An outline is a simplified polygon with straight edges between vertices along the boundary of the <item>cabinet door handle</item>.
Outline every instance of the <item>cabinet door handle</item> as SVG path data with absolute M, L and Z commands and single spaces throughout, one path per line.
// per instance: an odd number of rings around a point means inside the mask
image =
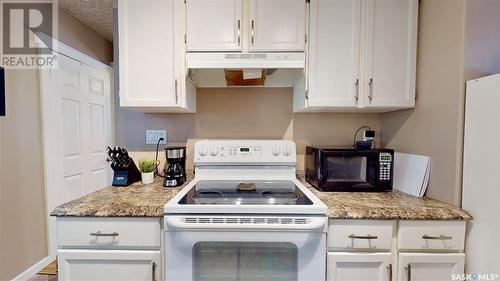
M 156 276 L 156 268 L 157 266 L 155 262 L 153 262 L 152 265 L 152 281 L 157 281 Z
M 407 271 L 407 281 L 411 281 L 411 266 L 409 263 L 405 268 Z
M 255 30 L 254 26 L 255 24 L 254 20 L 251 20 L 251 42 L 253 46 L 254 44 L 254 36 Z
M 240 31 L 241 33 L 241 20 L 238 20 L 237 23 L 237 41 L 239 47 L 241 44 Z
M 356 103 L 358 102 L 359 98 L 359 79 L 356 79 L 355 82 L 355 96 L 354 96 Z
M 348 237 L 352 239 L 362 239 L 367 240 L 378 239 L 378 236 L 374 236 L 367 234 L 369 235 L 361 236 L 353 234 L 350 234 Z
M 96 232 L 92 232 L 91 231 L 90 236 L 94 236 L 98 237 L 102 236 L 109 237 L 114 237 L 119 236 L 119 233 L 115 232 L 109 233 L 102 233 L 100 230 Z
M 450 240 L 454 238 L 451 236 L 439 235 L 441 236 L 434 236 L 424 235 L 423 234 L 422 239 L 431 240 Z
M 387 268 L 388 268 L 389 274 L 389 281 L 392 281 L 392 276 L 393 272 L 392 268 L 392 264 L 389 264 Z
M 369 97 L 369 101 L 371 104 L 373 97 L 373 78 L 370 78 L 368 85 L 369 83 L 369 94 L 368 99 Z
M 178 104 L 178 80 L 176 79 L 174 80 L 174 84 L 175 100 L 175 104 Z

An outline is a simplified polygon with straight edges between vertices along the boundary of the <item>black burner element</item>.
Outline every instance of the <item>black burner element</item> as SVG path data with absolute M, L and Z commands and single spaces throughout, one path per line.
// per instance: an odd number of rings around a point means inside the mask
M 179 204 L 190 204 L 245 205 L 313 205 L 312 201 L 291 181 L 229 181 L 207 180 L 197 181 L 194 187 L 179 201 Z M 243 187 L 253 187 L 251 188 L 241 188 Z

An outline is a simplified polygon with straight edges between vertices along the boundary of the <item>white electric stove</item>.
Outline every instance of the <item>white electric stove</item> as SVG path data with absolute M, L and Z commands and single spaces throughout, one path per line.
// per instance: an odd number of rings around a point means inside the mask
M 273 280 L 294 281 L 325 280 L 327 208 L 318 198 L 296 179 L 296 149 L 293 141 L 251 140 L 205 140 L 196 142 L 194 151 L 195 179 L 165 205 L 165 281 L 207 281 L 212 280 L 225 281 L 248 280 L 256 281 Z

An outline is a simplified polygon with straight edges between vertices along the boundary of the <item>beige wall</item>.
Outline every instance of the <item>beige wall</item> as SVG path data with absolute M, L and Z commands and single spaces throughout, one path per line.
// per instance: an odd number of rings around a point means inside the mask
M 416 109 L 381 115 L 382 140 L 384 145 L 405 152 L 432 156 L 431 175 L 427 195 L 460 206 L 461 204 L 462 157 L 463 143 L 463 127 L 465 92 L 465 80 L 500 72 L 500 0 L 422 0 L 420 3 L 417 84 L 418 97 L 416 103 Z
M 7 117 L 0 117 L 0 280 L 10 280 L 48 255 L 47 246 L 46 212 L 44 186 L 40 96 L 38 71 L 33 70 L 6 70 L 6 93 Z M 107 48 L 108 43 L 80 23 L 63 12 L 59 20 L 61 34 L 59 40 L 94 57 L 107 63 L 111 60 Z
M 299 168 L 303 167 L 303 156 L 306 144 L 319 145 L 346 146 L 351 145 L 354 132 L 359 127 L 363 125 L 369 125 L 378 132 L 380 131 L 380 122 L 378 114 L 292 114 L 292 90 L 288 88 L 274 89 L 251 88 L 245 89 L 223 88 L 225 89 L 199 89 L 197 93 L 197 114 L 144 114 L 116 107 L 116 139 L 118 144 L 124 146 L 133 151 L 154 150 L 156 145 L 145 145 L 145 130 L 158 128 L 167 129 L 167 138 L 170 143 L 184 143 L 189 139 L 209 138 L 264 139 L 288 139 L 296 141 L 298 147 L 299 161 Z
M 59 40 L 72 47 L 102 62 L 107 63 L 113 61 L 113 44 L 99 35 L 88 27 L 84 25 L 65 10 L 63 9 L 59 9 L 58 17 L 59 23 Z
M 496 0 L 468 0 L 466 7 L 465 45 L 464 52 L 464 76 L 465 80 L 473 79 L 497 73 L 500 73 L 500 1 Z

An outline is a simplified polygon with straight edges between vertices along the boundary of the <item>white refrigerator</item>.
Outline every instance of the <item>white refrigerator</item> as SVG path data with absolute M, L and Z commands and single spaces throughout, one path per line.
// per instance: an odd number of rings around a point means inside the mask
M 478 79 L 468 81 L 466 87 L 466 98 L 464 144 L 462 208 L 470 211 L 474 218 L 468 225 L 466 244 L 466 272 L 472 274 L 500 274 L 500 73 Z

